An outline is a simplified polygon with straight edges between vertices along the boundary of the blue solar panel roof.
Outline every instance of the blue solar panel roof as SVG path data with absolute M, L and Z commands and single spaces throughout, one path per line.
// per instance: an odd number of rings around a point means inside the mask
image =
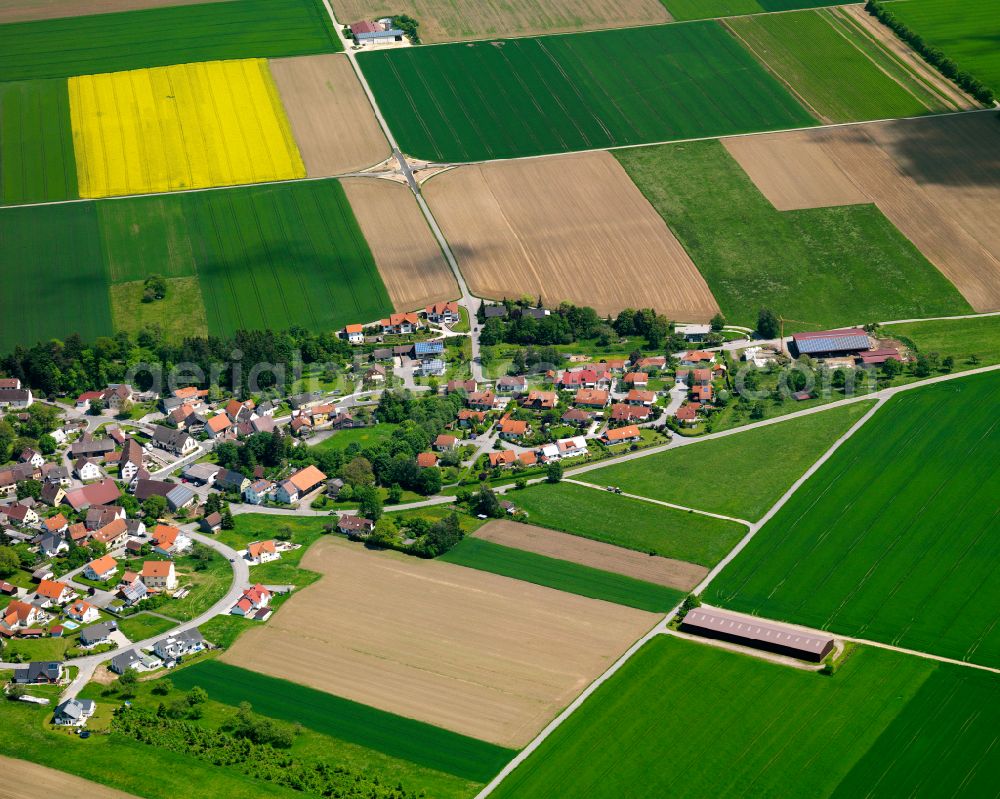
M 870 345 L 867 335 L 847 335 L 845 336 L 836 336 L 812 338 L 801 340 L 796 339 L 796 346 L 800 353 L 807 354 L 814 353 L 859 350 L 867 350 Z

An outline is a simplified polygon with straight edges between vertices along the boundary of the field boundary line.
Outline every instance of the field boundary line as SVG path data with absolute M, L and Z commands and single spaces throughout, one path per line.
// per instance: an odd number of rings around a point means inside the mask
M 683 511 L 693 513 L 740 524 L 751 528 L 753 523 L 747 520 L 690 507 L 626 492 L 622 492 L 615 495 Z M 569 483 L 584 487 L 602 491 L 607 490 L 596 483 L 590 483 L 565 477 L 561 482 Z
M 601 686 L 624 666 L 631 657 L 648 642 L 665 631 L 668 620 L 674 616 L 680 607 L 680 603 L 643 636 L 636 641 L 603 673 L 599 676 L 526 746 L 476 795 L 474 799 L 485 799 L 519 766 Z
M 950 316 L 904 319 L 878 322 L 879 326 L 925 322 L 944 321 L 960 320 L 1000 316 L 1000 311 L 991 311 L 987 312 Z

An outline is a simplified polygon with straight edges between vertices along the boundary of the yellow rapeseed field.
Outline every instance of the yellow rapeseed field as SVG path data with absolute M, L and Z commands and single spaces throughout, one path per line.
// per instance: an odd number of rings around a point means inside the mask
M 90 198 L 238 184 L 303 177 L 307 174 L 267 63 L 263 58 L 197 63 L 69 78 L 69 92 L 74 144 L 81 197 Z

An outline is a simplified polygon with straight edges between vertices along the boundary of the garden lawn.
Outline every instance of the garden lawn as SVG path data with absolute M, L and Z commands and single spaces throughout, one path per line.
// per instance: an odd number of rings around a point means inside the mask
M 0 324 L 0 352 L 9 352 L 18 344 L 31 345 L 39 341 L 78 332 L 85 342 L 113 333 L 107 279 L 94 205 L 88 202 L 63 205 L 0 209 Z M 66 309 L 77 309 L 76 313 L 68 313 Z
M 602 686 L 494 792 L 497 798 L 538 799 L 553 797 L 601 799 L 624 796 L 904 796 L 949 794 L 960 785 L 970 796 L 996 793 L 992 780 L 1000 763 L 1000 751 L 993 745 L 1000 716 L 1000 693 L 994 676 L 881 650 L 862 648 L 852 654 L 832 678 L 692 642 L 660 635 L 642 648 L 624 667 Z M 676 751 L 681 740 L 684 748 L 676 763 L 664 762 L 664 753 Z
M 452 563 L 541 585 L 566 592 L 653 612 L 665 613 L 677 605 L 684 596 L 684 592 L 622 575 L 497 544 L 477 538 L 466 538 L 439 559 Z
M 360 55 L 359 62 L 403 151 L 416 157 L 450 162 L 533 155 L 731 133 L 792 128 L 812 124 L 815 120 L 718 22 L 631 28 L 627 35 L 614 31 L 401 49 Z
M 785 333 L 835 327 L 873 320 L 910 318 L 971 313 L 971 308 L 951 283 L 872 205 L 778 212 L 760 192 L 719 141 L 708 141 L 618 151 L 614 154 L 691 255 L 730 323 L 755 326 L 759 309 L 765 306 L 786 317 Z
M 872 402 L 859 402 L 811 415 L 710 440 L 698 440 L 688 445 L 584 474 L 581 479 L 599 486 L 614 485 L 629 493 L 752 521 L 759 519 L 804 472 L 844 433 L 873 406 Z
M 893 398 L 810 478 L 711 585 L 705 599 L 734 609 L 990 666 L 1000 666 L 1000 510 L 995 500 L 1000 494 L 1000 373 L 993 372 L 911 390 Z
M 144 640 L 158 636 L 177 626 L 178 622 L 165 618 L 145 613 L 140 613 L 135 615 L 122 618 L 117 623 L 120 631 L 133 642 Z
M 205 612 L 226 594 L 232 582 L 232 570 L 226 558 L 211 550 L 212 556 L 207 569 L 198 572 L 194 568 L 195 561 L 189 557 L 175 558 L 175 564 L 179 586 L 190 585 L 190 593 L 181 600 L 172 599 L 157 609 L 165 615 L 183 621 L 188 621 Z
M 73 149 L 67 88 L 64 80 L 33 80 L 0 84 L 0 205 L 6 205 L 70 199 L 78 197 L 77 178 Z
M 73 76 L 210 60 L 302 55 L 342 50 L 319 0 L 242 0 L 175 7 L 16 23 L 0 25 L 0 81 Z
M 809 8 L 839 4 L 843 0 L 661 0 L 676 21 L 697 20 L 748 14 Z
M 791 86 L 792 90 L 822 117 L 831 122 L 840 122 L 913 116 L 932 110 L 873 62 L 870 56 L 879 56 L 878 48 L 871 40 L 862 38 L 852 29 L 841 25 L 826 11 L 803 11 L 795 13 L 757 15 L 730 20 L 726 23 L 759 59 Z
M 370 427 L 349 429 L 335 432 L 330 436 L 311 446 L 318 451 L 345 449 L 352 444 L 356 444 L 363 449 L 369 446 L 388 440 L 399 426 L 393 423 L 380 423 Z
M 963 0 L 959 11 L 952 0 L 904 0 L 900 2 L 889 2 L 884 5 L 894 16 L 922 37 L 926 43 L 940 49 L 957 64 L 959 69 L 971 73 L 996 93 L 1000 93 L 1000 17 L 995 0 Z
M 507 493 L 506 497 L 528 513 L 529 521 L 534 524 L 628 548 L 711 567 L 730 551 L 746 532 L 744 525 L 677 510 L 568 483 L 555 484 L 542 484 Z
M 488 782 L 515 753 L 507 749 L 280 679 L 210 660 L 176 672 L 172 677 L 173 683 L 184 690 L 199 684 L 212 699 L 235 706 L 249 696 L 256 711 L 272 718 L 299 723 L 310 729 L 430 768 L 477 782 Z
M 908 323 L 882 327 L 882 335 L 901 339 L 921 353 L 938 353 L 941 358 L 952 356 L 958 368 L 964 369 L 1000 363 L 1000 316 Z

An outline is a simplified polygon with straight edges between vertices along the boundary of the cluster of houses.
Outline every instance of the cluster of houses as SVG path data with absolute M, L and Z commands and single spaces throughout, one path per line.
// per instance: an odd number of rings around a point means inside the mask
M 452 327 L 461 320 L 461 313 L 457 301 L 435 303 L 426 307 L 423 312 L 395 313 L 368 326 L 356 323 L 347 325 L 340 331 L 340 336 L 352 344 L 379 343 L 381 335 L 411 335 L 427 329 L 429 325 Z

